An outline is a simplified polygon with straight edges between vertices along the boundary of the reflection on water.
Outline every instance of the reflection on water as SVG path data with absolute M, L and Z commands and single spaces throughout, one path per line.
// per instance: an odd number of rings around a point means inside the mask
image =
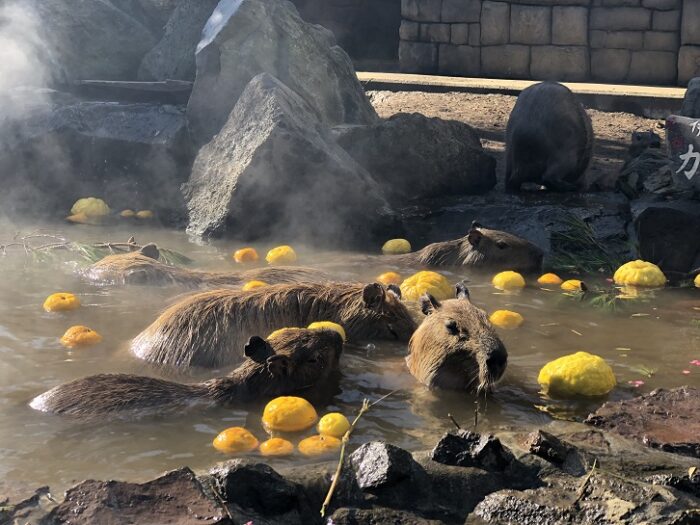
M 98 286 L 81 281 L 74 271 L 84 263 L 60 258 L 51 263 L 33 263 L 19 249 L 0 259 L 0 449 L 0 478 L 6 484 L 50 484 L 55 492 L 85 478 L 142 480 L 185 464 L 198 470 L 223 458 L 210 444 L 214 436 L 227 426 L 245 425 L 259 437 L 265 436 L 259 422 L 262 408 L 197 410 L 175 417 L 87 424 L 35 412 L 26 405 L 32 397 L 60 383 L 86 375 L 104 372 L 156 373 L 128 354 L 127 343 L 183 291 L 175 288 L 126 288 Z M 700 368 L 689 363 L 700 358 L 700 290 L 663 290 L 640 302 L 632 301 L 624 312 L 605 313 L 562 296 L 560 292 L 529 288 L 516 295 L 499 293 L 489 285 L 489 276 L 463 270 L 444 272 L 453 281 L 468 278 L 473 301 L 490 312 L 504 307 L 522 313 L 526 323 L 518 330 L 500 332 L 509 352 L 509 367 L 497 391 L 482 403 L 478 428 L 519 427 L 545 423 L 553 417 L 580 418 L 603 400 L 584 402 L 550 401 L 539 394 L 536 380 L 539 369 L 547 361 L 579 349 L 602 355 L 613 367 L 620 386 L 609 396 L 614 399 L 657 388 L 688 384 L 700 387 Z M 352 441 L 383 439 L 414 450 L 432 444 L 436 436 L 453 425 L 447 417 L 448 412 L 466 428 L 474 422 L 474 398 L 462 393 L 432 393 L 417 385 L 404 366 L 405 346 L 375 340 L 372 344 L 348 344 L 342 363 L 341 389 L 329 405 L 317 407 L 321 413 L 336 409 L 350 416 L 359 408 L 364 397 L 374 398 L 398 390 L 364 417 Z M 202 246 L 189 243 L 182 233 L 141 227 L 137 231 L 137 241 L 152 242 L 190 255 L 199 269 L 235 269 L 229 254 L 241 246 L 231 241 Z M 372 280 L 377 274 L 395 268 L 369 263 L 362 257 L 339 254 L 314 254 L 297 245 L 301 265 L 323 264 L 340 279 Z M 86 349 L 66 350 L 57 339 L 74 323 L 90 326 L 105 336 L 102 344 Z M 126 240 L 134 231 L 124 228 L 75 226 L 63 232 L 72 239 L 82 241 Z M 84 307 L 64 314 L 47 314 L 40 308 L 47 294 L 67 290 L 79 294 Z M 6 225 L 1 230 L 9 237 L 16 228 Z M 628 381 L 644 381 L 636 388 Z M 302 461 L 297 457 L 279 462 Z M 256 247 L 263 253 L 269 246 Z

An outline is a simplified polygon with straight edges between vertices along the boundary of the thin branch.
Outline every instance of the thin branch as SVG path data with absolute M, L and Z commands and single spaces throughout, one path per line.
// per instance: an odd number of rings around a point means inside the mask
M 574 507 L 581 500 L 584 495 L 586 487 L 596 468 L 597 462 L 597 458 L 594 458 L 593 464 L 590 470 L 582 482 L 577 491 L 577 496 L 573 502 L 572 501 L 571 507 Z

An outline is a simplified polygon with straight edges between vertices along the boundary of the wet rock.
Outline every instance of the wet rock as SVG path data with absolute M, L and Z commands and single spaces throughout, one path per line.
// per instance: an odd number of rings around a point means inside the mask
M 47 1 L 43 0 L 24 0 L 22 4 L 32 25 L 37 27 L 26 31 L 40 30 L 42 38 L 35 43 L 33 51 L 38 56 L 55 79 L 63 83 L 84 79 L 95 79 L 134 80 L 142 58 L 155 44 L 157 40 L 151 30 L 126 11 L 106 0 L 86 2 L 82 0 Z
M 189 215 L 188 232 L 201 236 L 220 235 L 231 232 L 249 241 L 274 234 L 280 238 L 305 239 L 309 241 L 340 244 L 346 247 L 364 243 L 378 235 L 377 231 L 385 227 L 387 221 L 380 214 L 385 204 L 369 174 L 337 145 L 312 108 L 289 88 L 268 74 L 261 74 L 250 82 L 223 129 L 211 142 L 201 149 L 194 163 L 190 180 L 184 187 Z
M 191 470 L 184 468 L 170 472 L 154 480 L 141 484 L 113 481 L 85 481 L 68 490 L 64 501 L 54 509 L 41 521 L 42 525 L 50 525 L 68 523 L 75 525 L 113 524 L 112 525 L 137 523 L 141 525 L 155 524 L 202 525 L 229 522 L 222 509 L 205 496 L 202 487 Z
M 697 416 L 700 411 L 700 390 L 690 387 L 682 387 L 669 390 L 658 389 L 637 398 L 615 402 L 607 402 L 585 420 L 586 423 L 612 431 L 626 437 L 634 439 L 650 447 L 683 455 L 700 458 L 700 420 Z
M 495 160 L 484 152 L 477 134 L 469 125 L 461 122 L 430 118 L 417 114 L 399 114 L 367 126 L 343 126 L 333 129 L 339 144 L 374 177 L 389 201 L 402 206 L 408 201 L 433 197 L 478 194 L 488 191 L 496 185 Z
M 414 461 L 410 453 L 393 445 L 382 442 L 371 442 L 363 445 L 350 455 L 350 461 L 354 469 L 358 486 L 364 490 L 370 490 L 392 485 L 410 476 L 414 467 Z
M 33 493 L 28 493 L 22 488 L 17 491 L 8 490 L 6 487 L 2 487 L 3 495 L 0 499 L 0 524 L 21 523 L 36 523 L 49 512 L 51 508 L 55 507 L 55 501 L 50 494 L 49 487 L 45 486 L 34 490 Z M 8 495 L 8 491 L 13 493 Z
M 455 432 L 448 432 L 442 437 L 432 452 L 432 460 L 447 465 L 466 467 L 476 467 L 491 471 L 503 471 L 514 459 L 508 450 L 504 448 L 500 441 L 494 435 L 482 435 L 469 431 L 459 430 Z
M 141 63 L 138 72 L 138 78 L 145 81 L 174 79 L 181 80 L 195 80 L 195 51 L 202 34 L 202 29 L 218 4 L 218 0 L 178 0 L 175 8 L 166 24 L 164 33 L 160 41 L 146 54 Z
M 190 130 L 196 142 L 204 143 L 221 130 L 235 104 L 252 78 L 264 72 L 276 77 L 316 110 L 322 123 L 333 125 L 348 123 L 368 124 L 374 122 L 377 116 L 355 74 L 349 57 L 335 42 L 332 33 L 324 28 L 303 22 L 292 2 L 277 0 L 222 0 L 205 27 L 196 55 L 196 80 L 188 108 Z
M 665 485 L 700 498 L 700 473 L 696 468 L 691 475 L 690 473 L 683 475 L 662 474 L 651 476 L 645 480 L 648 482 L 657 485 Z
M 681 116 L 692 118 L 700 118 L 700 77 L 697 77 L 690 80 L 684 97 L 680 112 Z
M 372 509 L 342 508 L 335 511 L 330 518 L 329 523 L 336 525 L 438 525 L 445 522 L 437 520 L 426 519 L 409 511 L 373 507 Z
M 186 178 L 190 163 L 185 116 L 182 110 L 174 106 L 73 101 L 66 104 L 47 102 L 28 109 L 19 120 L 0 123 L 0 169 L 6 189 L 0 197 L 4 212 L 54 216 L 58 214 L 65 215 L 76 200 L 87 195 L 101 195 L 113 209 L 133 208 L 154 210 L 168 222 L 177 221 L 183 214 L 184 203 L 178 187 Z
M 542 430 L 538 430 L 528 435 L 525 444 L 529 451 L 537 456 L 542 458 L 557 466 L 567 473 L 575 476 L 579 476 L 586 472 L 589 463 L 583 454 L 570 444 L 562 441 L 555 436 Z

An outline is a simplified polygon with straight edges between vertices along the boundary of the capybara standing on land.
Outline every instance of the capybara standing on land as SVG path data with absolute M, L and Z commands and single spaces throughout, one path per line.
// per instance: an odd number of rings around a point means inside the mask
M 527 240 L 506 232 L 485 228 L 474 221 L 467 235 L 459 239 L 431 244 L 415 252 L 403 255 L 385 257 L 400 263 L 433 267 L 452 266 L 463 266 L 486 269 L 492 271 L 512 270 L 527 273 L 535 273 L 540 271 L 543 258 L 542 250 Z
M 290 266 L 275 266 L 252 269 L 240 272 L 213 272 L 190 270 L 166 264 L 159 261 L 160 252 L 155 244 L 147 244 L 137 251 L 111 255 L 99 260 L 84 271 L 83 275 L 89 280 L 108 284 L 129 285 L 178 285 L 193 288 L 201 287 L 236 286 L 252 280 L 259 280 L 272 284 L 328 280 L 327 276 L 320 271 L 309 268 Z
M 334 330 L 316 330 L 300 329 L 281 332 L 268 342 L 256 336 L 252 337 L 244 347 L 244 361 L 226 377 L 214 379 L 199 384 L 182 384 L 150 377 L 125 374 L 104 374 L 87 377 L 58 386 L 36 397 L 30 404 L 32 408 L 42 411 L 83 418 L 105 418 L 171 412 L 200 404 L 229 406 L 253 401 L 264 402 L 275 397 L 323 387 L 337 370 L 343 347 L 342 337 Z
M 305 326 L 316 321 L 332 321 L 342 325 L 350 340 L 385 339 L 408 341 L 415 328 L 415 323 L 400 298 L 400 292 L 396 287 L 384 288 L 381 284 L 331 283 L 306 283 L 272 285 L 248 291 L 220 289 L 189 296 L 165 310 L 156 320 L 132 341 L 131 348 L 136 356 L 154 364 L 181 369 L 192 367 L 212 368 L 237 364 L 239 357 L 235 350 L 254 334 L 267 333 L 283 327 Z
M 422 383 L 431 388 L 441 389 L 482 391 L 490 389 L 493 384 L 498 381 L 504 372 L 507 364 L 507 352 L 485 312 L 471 303 L 468 290 L 462 282 L 457 287 L 457 298 L 439 302 L 427 293 L 421 299 L 421 308 L 426 317 L 417 329 L 409 342 L 409 353 L 406 359 L 411 374 Z
M 590 118 L 581 104 L 567 87 L 555 82 L 544 82 L 532 86 L 522 91 L 509 118 L 506 133 L 506 168 L 505 181 L 507 191 L 518 191 L 523 183 L 528 182 L 541 184 L 554 191 L 574 191 L 581 187 L 582 180 L 591 158 L 594 137 Z

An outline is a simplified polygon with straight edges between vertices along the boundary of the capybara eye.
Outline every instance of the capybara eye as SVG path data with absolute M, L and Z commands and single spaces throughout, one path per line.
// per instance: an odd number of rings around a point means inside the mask
M 500 240 L 496 242 L 498 249 L 503 249 L 508 248 L 508 244 L 504 241 Z
M 445 321 L 445 326 L 449 333 L 453 335 L 457 335 L 459 331 L 455 320 L 449 320 Z

